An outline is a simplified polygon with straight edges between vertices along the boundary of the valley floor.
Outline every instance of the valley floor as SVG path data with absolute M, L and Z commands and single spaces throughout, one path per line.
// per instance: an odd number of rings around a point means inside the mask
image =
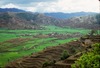
M 1 67 L 8 63 L 9 62 L 17 59 L 21 57 L 27 56 L 41 51 L 46 49 L 52 46 L 56 46 L 59 45 L 64 44 L 73 40 L 75 40 L 82 36 L 86 34 L 89 34 L 87 33 L 91 30 L 84 29 L 80 29 L 68 28 L 62 28 L 54 26 L 45 26 L 46 29 L 40 30 L 12 30 L 0 29 L 0 65 Z

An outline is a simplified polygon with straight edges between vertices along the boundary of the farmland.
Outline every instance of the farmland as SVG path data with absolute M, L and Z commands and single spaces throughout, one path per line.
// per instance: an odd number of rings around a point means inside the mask
M 49 47 L 54 46 L 60 45 L 66 43 L 66 42 L 70 42 L 72 40 L 78 39 L 80 37 L 86 34 L 89 34 L 87 33 L 91 30 L 85 29 L 80 28 L 82 29 L 80 29 L 76 28 L 78 29 L 71 28 L 65 27 L 67 28 L 62 28 L 54 26 L 44 26 L 45 29 L 37 30 L 14 30 L 0 29 L 0 66 L 4 66 L 7 62 L 12 61 L 18 58 L 33 54 L 34 53 L 41 51 Z

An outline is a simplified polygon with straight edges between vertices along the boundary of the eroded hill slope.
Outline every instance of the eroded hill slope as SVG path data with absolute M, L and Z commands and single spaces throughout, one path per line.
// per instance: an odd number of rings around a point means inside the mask
M 79 28 L 83 28 L 96 29 L 100 29 L 99 18 L 100 20 L 100 16 L 99 13 L 97 17 L 97 15 L 84 16 L 80 17 L 75 17 L 67 19 L 59 19 L 47 16 L 43 15 L 45 14 L 36 13 L 22 12 L 23 13 L 19 12 L 20 13 L 12 12 L 5 12 L 3 13 L 4 12 L 0 13 L 0 28 L 15 29 L 43 29 L 42 25 L 43 26 L 48 25 L 53 25 L 62 27 L 66 27 L 69 26 L 67 27 Z

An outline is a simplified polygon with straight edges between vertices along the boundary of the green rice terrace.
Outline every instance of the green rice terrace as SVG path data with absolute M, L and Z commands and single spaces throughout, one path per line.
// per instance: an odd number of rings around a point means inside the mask
M 9 62 L 21 57 L 22 57 L 33 54 L 34 53 L 41 51 L 44 49 L 48 48 L 48 47 L 60 45 L 70 41 L 78 39 L 80 37 L 85 35 L 89 33 L 91 31 L 88 29 L 82 29 L 82 28 L 80 29 L 76 28 L 78 29 L 71 28 L 65 27 L 67 28 L 62 28 L 54 26 L 45 26 L 44 25 L 45 29 L 37 30 L 14 30 L 0 29 L 0 67 L 2 67 Z

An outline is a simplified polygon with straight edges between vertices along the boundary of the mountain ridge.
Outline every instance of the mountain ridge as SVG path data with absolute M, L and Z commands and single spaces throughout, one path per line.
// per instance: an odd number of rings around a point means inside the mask
M 69 18 L 80 16 L 84 16 L 97 14 L 98 13 L 90 12 L 80 12 L 68 13 L 56 12 L 54 13 L 44 13 L 45 15 L 50 16 L 56 18 L 64 19 Z
M 27 11 L 21 10 L 23 9 L 13 8 L 0 8 L 0 12 L 25 12 Z
M 76 12 L 70 13 L 56 12 L 44 12 L 43 14 L 47 16 L 56 18 L 63 19 L 74 17 L 81 16 L 89 15 L 98 14 L 94 12 L 85 12 L 81 11 L 83 12 Z M 28 11 L 16 8 L 0 8 L 0 12 L 28 12 Z M 37 12 L 31 12 L 34 13 L 39 13 Z
M 10 29 L 42 29 L 42 25 L 45 25 L 43 26 L 48 25 L 53 25 L 61 27 L 66 27 L 68 26 L 74 28 L 84 28 L 95 29 L 95 27 L 99 29 L 100 29 L 99 25 L 100 26 L 97 22 L 96 24 L 97 20 L 96 15 L 83 16 L 70 18 L 68 19 L 60 19 L 47 16 L 41 13 L 37 13 L 23 12 L 18 12 L 20 13 L 16 12 L 2 12 L 4 13 L 0 13 L 0 27 L 5 28 L 3 27 Z M 100 18 L 100 17 L 98 17 L 98 21 Z

